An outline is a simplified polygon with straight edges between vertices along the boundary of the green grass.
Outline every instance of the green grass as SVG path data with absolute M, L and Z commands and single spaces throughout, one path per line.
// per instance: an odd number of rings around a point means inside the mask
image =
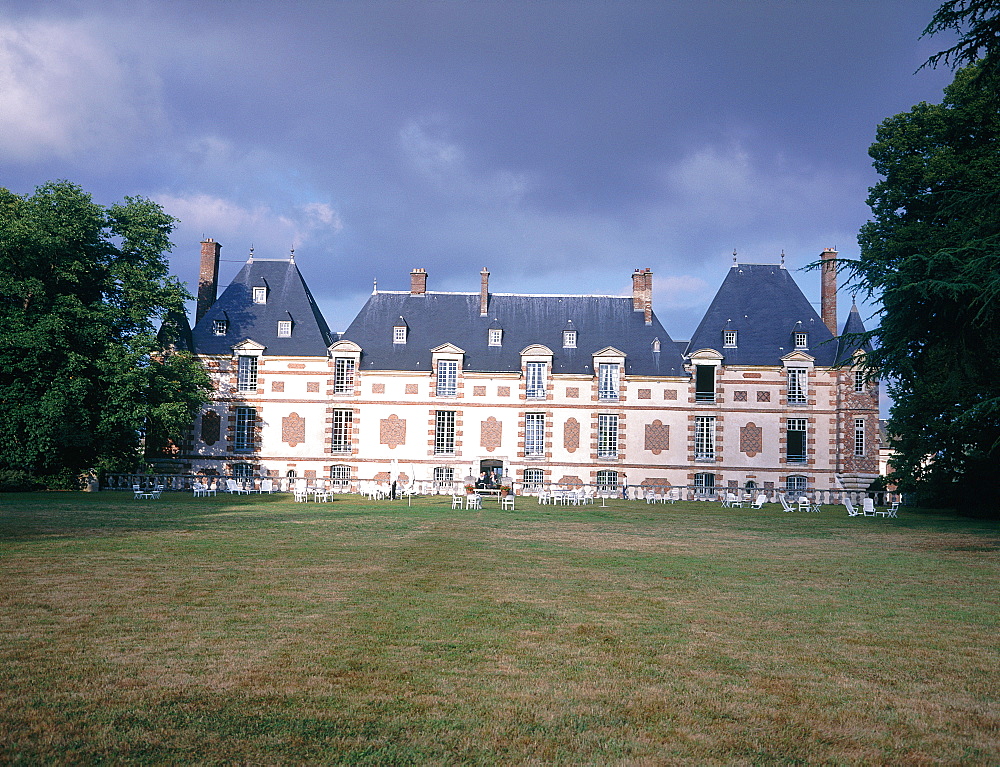
M 159 501 L 133 501 L 129 494 L 0 494 L 0 762 L 399 763 L 999 763 L 1000 708 L 998 704 L 1000 525 L 904 510 L 898 520 L 849 518 L 841 507 L 814 514 L 727 509 L 706 502 L 660 506 L 618 501 L 606 507 L 542 507 L 525 498 L 514 512 L 451 510 L 446 499 L 367 503 L 349 496 L 330 504 L 295 504 L 286 496 L 195 499 L 170 493 Z

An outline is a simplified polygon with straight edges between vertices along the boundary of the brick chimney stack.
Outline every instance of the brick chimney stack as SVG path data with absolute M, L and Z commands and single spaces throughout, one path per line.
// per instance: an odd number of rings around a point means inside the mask
M 838 333 L 837 322 L 837 276 L 836 259 L 839 252 L 833 248 L 825 248 L 821 254 L 821 317 L 824 323 L 835 337 Z
M 427 274 L 424 268 L 415 268 L 410 272 L 411 280 L 410 294 L 415 295 L 421 295 L 426 293 Z
M 217 298 L 219 265 L 221 244 L 216 242 L 211 238 L 207 238 L 201 242 L 200 270 L 199 275 L 198 292 L 195 323 L 199 322 L 215 302 Z
M 652 310 L 651 306 L 652 294 L 652 271 L 648 268 L 643 269 L 636 269 L 632 275 L 633 281 L 633 311 L 643 311 L 646 324 L 651 324 L 652 318 Z
M 484 267 L 481 272 L 480 310 L 481 316 L 486 316 L 488 312 L 488 295 L 489 271 Z

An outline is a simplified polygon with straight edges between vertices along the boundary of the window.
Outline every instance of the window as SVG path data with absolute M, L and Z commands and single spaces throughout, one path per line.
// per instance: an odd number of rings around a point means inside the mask
M 803 349 L 808 348 L 808 333 L 804 332 L 794 332 L 794 343 L 796 349 Z
M 854 455 L 860 457 L 865 456 L 866 452 L 865 447 L 865 418 L 854 418 Z
M 529 398 L 544 398 L 546 393 L 545 388 L 545 362 L 526 362 L 526 385 L 525 396 Z
M 577 331 L 573 330 L 565 330 L 563 333 L 563 348 L 577 348 Z
M 620 365 L 617 363 L 599 363 L 599 399 L 618 399 L 619 393 L 619 371 Z
M 289 469 L 286 473 L 286 477 L 289 478 L 295 478 L 297 477 L 297 473 L 295 469 Z
M 435 424 L 435 435 L 434 450 L 435 454 L 455 454 L 455 411 L 448 411 L 440 410 L 436 411 Z
M 715 477 L 714 473 L 706 473 L 696 473 L 694 476 L 694 484 L 697 491 L 710 491 L 715 489 Z
M 433 470 L 433 480 L 437 483 L 454 483 L 454 471 L 453 467 L 435 467 Z
M 807 477 L 798 475 L 794 475 L 786 478 L 786 491 L 790 492 L 797 491 L 803 491 L 807 489 L 808 483 Z
M 788 418 L 786 425 L 786 456 L 788 462 L 806 462 L 806 444 L 807 430 L 806 419 L 802 418 Z
M 618 458 L 618 415 L 612 414 L 598 414 L 598 458 Z
M 251 407 L 236 407 L 236 421 L 233 447 L 235 451 L 251 451 L 253 447 L 254 430 L 256 418 L 256 410 Z
M 277 322 L 277 336 L 283 338 L 291 337 L 292 333 L 292 322 L 285 320 Z
M 238 391 L 243 392 L 256 392 L 257 386 L 258 357 L 242 355 L 238 357 L 237 383 Z
M 856 370 L 853 375 L 854 381 L 854 391 L 858 393 L 863 393 L 866 389 L 866 377 L 864 371 L 860 370 Z
M 331 448 L 332 452 L 350 452 L 352 439 L 353 410 L 334 410 L 332 421 Z
M 455 360 L 438 360 L 436 370 L 436 396 L 457 396 L 457 378 L 458 362 Z
M 335 358 L 334 373 L 334 394 L 354 394 L 355 370 L 355 360 L 351 358 Z
M 617 491 L 618 487 L 618 475 L 616 471 L 612 470 L 601 470 L 597 472 L 596 479 L 597 490 L 606 492 L 611 491 Z
M 252 295 L 254 304 L 265 304 L 267 300 L 267 287 L 254 287 Z
M 252 476 L 252 467 L 250 464 L 241 462 L 233 465 L 232 469 L 233 477 L 239 479 L 250 479 Z
M 715 416 L 696 416 L 695 421 L 695 459 L 703 461 L 715 459 L 715 434 L 716 420 Z
M 747 480 L 744 486 L 745 490 L 748 494 L 757 489 L 757 483 L 753 480 Z
M 790 368 L 787 372 L 787 401 L 791 404 L 803 404 L 807 402 L 806 393 L 806 377 L 807 371 L 803 368 Z
M 393 344 L 405 344 L 407 340 L 407 330 L 406 326 L 395 326 L 393 329 Z
M 527 492 L 540 490 L 544 481 L 544 473 L 542 469 L 525 469 L 524 474 L 524 490 Z
M 545 415 L 542 413 L 527 413 L 525 416 L 525 457 L 543 457 L 545 453 Z
M 724 347 L 728 347 L 732 348 L 737 346 L 737 331 L 731 330 L 724 331 L 724 336 L 723 343 Z
M 228 322 L 225 320 L 214 320 L 212 327 L 214 335 L 218 336 L 222 336 L 226 335 L 228 328 Z
M 502 329 L 492 328 L 488 332 L 488 342 L 489 346 L 502 346 L 502 337 L 503 333 Z
M 335 489 L 340 489 L 345 490 L 350 487 L 351 471 L 350 466 L 344 465 L 335 465 L 330 468 L 330 478 Z
M 696 402 L 715 402 L 716 393 L 715 390 L 715 366 L 711 365 L 695 365 Z

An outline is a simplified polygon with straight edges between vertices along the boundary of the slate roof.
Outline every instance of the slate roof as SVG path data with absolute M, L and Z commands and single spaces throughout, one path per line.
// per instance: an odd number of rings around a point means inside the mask
M 808 348 L 803 350 L 814 358 L 817 365 L 828 366 L 834 363 L 838 350 L 832 334 L 784 267 L 777 265 L 735 264 L 730 270 L 688 345 L 687 355 L 707 347 L 724 354 L 724 365 L 782 365 L 781 358 L 795 350 L 793 332 L 808 332 Z M 724 348 L 722 333 L 726 330 L 737 330 L 737 348 Z
M 847 361 L 859 349 L 870 352 L 872 348 L 867 338 L 861 339 L 859 334 L 864 334 L 866 330 L 856 304 L 853 303 L 843 329 L 843 333 L 839 337 L 837 358 L 839 362 Z
M 333 337 L 294 261 L 253 259 L 248 261 L 230 284 L 194 328 L 192 332 L 195 353 L 206 355 L 220 355 L 231 354 L 233 346 L 249 339 L 266 346 L 264 355 L 307 356 L 325 356 Z M 277 337 L 277 322 L 290 319 L 293 323 L 291 337 L 281 338 Z M 268 287 L 267 303 L 257 304 L 252 301 L 252 287 Z M 214 335 L 214 320 L 227 320 L 227 333 L 223 336 Z
M 521 368 L 520 352 L 530 345 L 541 344 L 553 351 L 553 373 L 593 374 L 593 353 L 610 346 L 626 353 L 625 373 L 636 375 L 686 375 L 679 351 L 655 316 L 647 327 L 642 311 L 632 311 L 632 297 L 489 294 L 488 315 L 480 316 L 480 294 L 388 292 L 373 294 L 341 337 L 362 346 L 361 370 L 431 370 L 431 350 L 449 342 L 464 350 L 463 369 L 468 371 L 519 372 Z M 401 316 L 408 329 L 407 344 L 393 344 L 392 331 Z M 577 349 L 563 349 L 562 331 L 570 326 L 577 330 Z M 502 327 L 502 346 L 488 346 L 488 328 Z M 653 339 L 660 341 L 660 352 L 653 352 Z

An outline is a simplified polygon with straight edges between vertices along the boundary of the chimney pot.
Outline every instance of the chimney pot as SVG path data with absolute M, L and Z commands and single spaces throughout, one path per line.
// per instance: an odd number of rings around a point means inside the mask
M 486 316 L 488 313 L 488 294 L 489 272 L 485 266 L 481 272 L 480 312 L 481 316 Z
M 410 292 L 414 295 L 421 295 L 426 293 L 427 274 L 424 268 L 415 268 L 410 272 L 411 280 L 411 285 Z
M 821 317 L 824 323 L 834 336 L 838 335 L 837 320 L 837 266 L 836 261 L 838 253 L 835 248 L 825 248 L 820 255 L 821 261 Z
M 207 238 L 201 242 L 200 266 L 195 324 L 199 322 L 215 302 L 217 298 L 218 286 L 218 275 L 221 244 L 216 242 L 211 238 Z

